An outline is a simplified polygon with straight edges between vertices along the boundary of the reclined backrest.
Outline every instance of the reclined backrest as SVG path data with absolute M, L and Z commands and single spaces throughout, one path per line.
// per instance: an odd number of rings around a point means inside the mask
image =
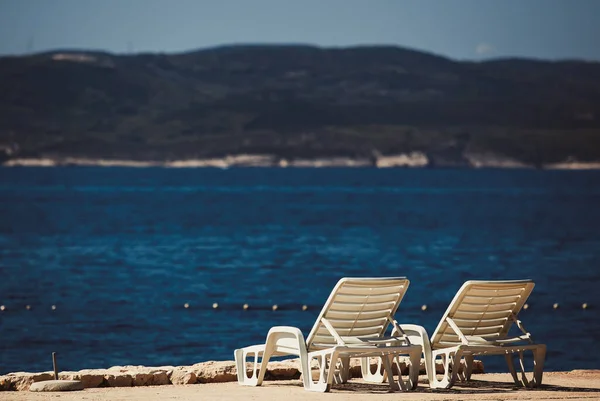
M 517 316 L 535 286 L 532 280 L 515 280 L 511 281 L 466 281 L 455 296 L 439 323 L 431 338 L 432 349 L 436 349 L 454 346 L 462 342 L 459 338 L 446 319 L 451 318 L 465 336 L 477 336 L 492 340 L 505 338 L 513 322 L 512 315 Z
M 328 348 L 338 343 L 324 324 L 323 317 L 327 320 L 339 335 L 343 337 L 361 337 L 378 338 L 384 335 L 390 322 L 388 318 L 393 317 L 409 285 L 409 280 L 404 277 L 395 277 L 391 278 L 342 278 L 333 289 L 307 339 L 307 346 L 309 350 Z

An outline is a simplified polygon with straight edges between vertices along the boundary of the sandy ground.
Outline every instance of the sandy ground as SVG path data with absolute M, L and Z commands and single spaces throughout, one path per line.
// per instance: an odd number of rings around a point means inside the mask
M 418 390 L 408 393 L 389 393 L 386 385 L 368 384 L 360 380 L 353 380 L 347 384 L 334 386 L 330 394 L 314 393 L 303 390 L 300 380 L 286 381 L 266 381 L 262 387 L 243 387 L 234 382 L 217 384 L 197 384 L 185 386 L 175 386 L 171 385 L 143 387 L 115 388 L 97 388 L 68 393 L 0 392 L 0 399 L 13 401 L 56 400 L 64 401 L 75 400 L 127 400 L 131 401 L 156 400 L 196 401 L 217 399 L 222 400 L 284 400 L 288 401 L 301 400 L 362 400 L 366 399 L 373 400 L 510 400 L 600 400 L 600 370 L 594 371 L 550 372 L 544 373 L 544 383 L 541 388 L 531 390 L 514 387 L 512 380 L 508 374 L 492 374 L 474 375 L 472 382 L 457 385 L 451 390 L 430 390 L 425 382 L 420 382 Z

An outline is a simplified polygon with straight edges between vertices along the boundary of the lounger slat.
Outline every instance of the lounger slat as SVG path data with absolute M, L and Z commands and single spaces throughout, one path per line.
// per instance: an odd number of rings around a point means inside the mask
M 332 343 L 336 343 L 336 340 L 331 336 L 327 330 L 323 328 L 318 330 L 315 335 L 314 340 L 320 342 Z
M 366 279 L 354 278 L 344 282 L 340 288 L 367 287 L 382 287 L 401 286 L 405 287 L 408 286 L 409 281 L 405 278 L 400 278 L 392 279 L 388 278 L 382 279 Z
M 442 336 L 440 337 L 440 341 L 438 342 L 444 342 L 450 344 L 450 343 L 455 344 L 459 344 L 461 343 L 461 339 L 456 335 L 455 335 L 448 332 Z M 499 338 L 501 337 L 497 334 L 475 334 L 477 335 L 481 336 L 485 335 L 486 338 L 495 339 L 495 338 Z M 464 334 L 468 336 L 473 336 L 474 334 L 466 333 Z
M 386 322 L 386 319 L 359 319 L 361 318 L 345 320 L 334 319 L 328 318 L 329 321 L 336 330 L 339 328 L 343 328 L 358 327 L 356 328 L 365 327 L 383 326 Z
M 491 297 L 487 296 L 483 297 L 477 296 L 469 296 L 471 295 L 463 297 L 463 302 L 474 304 L 491 304 L 496 305 L 494 304 L 512 303 L 516 302 L 520 299 L 521 295 L 515 295 L 496 297 Z
M 479 327 L 459 327 L 464 335 L 469 335 L 476 336 L 474 335 L 483 336 L 498 334 L 502 331 L 504 325 L 497 325 L 499 326 Z
M 340 295 L 348 295 L 352 296 L 359 295 L 390 295 L 397 296 L 398 293 L 403 290 L 403 286 L 377 287 L 367 287 L 361 286 L 357 287 L 353 286 L 345 286 L 337 293 Z
M 475 304 L 463 302 L 457 309 L 459 311 L 475 311 L 485 309 L 486 311 L 499 312 L 499 311 L 512 312 L 516 304 L 517 303 L 508 303 L 489 305 L 482 308 L 482 304 Z
M 468 296 L 464 297 L 463 302 L 474 304 L 485 304 L 483 305 L 492 304 L 513 303 L 519 301 L 522 296 L 518 295 L 516 296 L 490 297 L 474 297 Z
M 380 325 L 367 326 L 363 327 L 336 327 L 336 332 L 341 336 L 352 336 L 356 337 L 367 336 L 378 336 L 381 329 L 384 326 L 380 324 Z M 333 338 L 330 334 L 328 330 L 323 326 L 317 332 L 318 335 L 329 336 Z
M 364 304 L 347 302 L 334 302 L 329 309 L 331 311 L 357 311 L 357 307 L 362 306 L 360 310 L 369 312 L 370 311 L 392 311 L 395 305 L 395 302 L 385 302 Z
M 472 288 L 468 291 L 467 295 L 472 296 L 511 296 L 522 295 L 524 291 L 523 287 L 516 286 L 518 287 L 510 288 L 506 289 L 506 288 L 501 289 L 476 287 Z
M 375 326 L 356 328 L 336 328 L 337 333 L 341 336 L 356 337 L 377 336 L 382 329 L 383 325 Z M 332 338 L 327 330 L 324 328 L 317 331 L 317 335 L 321 336 L 324 338 L 328 336 Z
M 456 315 L 453 319 L 456 324 L 461 328 L 466 327 L 479 327 L 484 328 L 482 327 L 503 326 L 507 322 L 508 316 L 502 318 L 492 319 L 467 319 L 457 318 Z
M 434 348 L 435 349 L 451 347 L 461 344 L 462 343 L 458 340 L 459 341 L 441 341 L 437 342 Z
M 484 320 L 505 318 L 511 314 L 513 310 L 504 310 L 502 311 L 456 311 L 453 315 L 453 319 L 474 320 Z
M 385 319 L 390 313 L 391 308 L 383 310 L 365 311 L 364 310 L 360 312 L 361 319 Z M 337 311 L 329 310 L 327 314 L 327 318 L 331 320 L 334 319 L 344 320 L 353 319 L 357 317 L 356 311 Z
M 340 294 L 336 296 L 336 302 L 357 303 L 363 304 L 364 303 L 379 303 L 388 301 L 396 301 L 398 298 L 398 294 L 366 295 L 352 295 Z
M 440 342 L 443 342 L 451 344 L 460 344 L 461 342 L 460 338 L 458 336 L 449 334 L 445 334 L 441 337 Z
M 379 334 L 383 329 L 385 325 L 381 325 L 377 326 L 374 326 L 361 328 L 343 329 L 338 330 L 338 334 L 342 336 L 355 337 L 374 336 Z

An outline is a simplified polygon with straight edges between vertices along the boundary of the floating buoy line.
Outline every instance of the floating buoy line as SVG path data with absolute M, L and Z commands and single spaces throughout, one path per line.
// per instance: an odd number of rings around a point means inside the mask
M 237 306 L 233 304 L 220 305 L 217 301 L 208 306 L 215 310 L 223 309 L 232 310 L 239 309 L 245 311 L 269 310 L 274 312 L 281 311 L 295 311 L 319 310 L 321 307 L 314 306 L 310 307 L 308 304 L 297 305 L 291 304 L 251 305 L 248 303 L 244 303 Z M 12 312 L 17 310 L 34 311 L 33 306 L 29 304 L 23 305 L 12 305 L 0 304 L 0 312 Z M 180 303 L 184 309 L 205 309 L 207 305 L 193 305 L 189 302 Z M 549 309 L 557 311 L 571 309 L 570 307 L 564 307 L 564 305 L 557 302 L 550 305 Z M 577 308 L 583 310 L 591 309 L 592 305 L 586 302 L 582 302 Z M 430 305 L 424 304 L 419 307 L 421 312 L 425 312 L 430 311 Z M 47 307 L 50 311 L 56 311 L 58 308 L 55 303 Z M 525 303 L 522 308 L 524 312 L 530 309 L 531 305 Z M 407 306 L 401 306 L 399 313 L 407 310 Z M 36 306 L 36 311 L 42 307 Z M 535 309 L 539 310 L 539 306 Z

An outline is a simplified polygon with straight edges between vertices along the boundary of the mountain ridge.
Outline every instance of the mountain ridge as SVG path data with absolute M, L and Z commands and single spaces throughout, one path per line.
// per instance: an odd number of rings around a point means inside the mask
M 221 46 L 172 54 L 148 53 L 117 55 L 105 52 L 60 50 L 27 56 L 0 57 L 0 158 L 5 162 L 18 158 L 93 158 L 147 161 L 217 158 L 241 154 L 269 154 L 286 160 L 330 157 L 371 158 L 373 154 L 392 155 L 420 152 L 426 155 L 432 167 L 472 166 L 469 155 L 492 155 L 536 167 L 568 161 L 593 162 L 600 160 L 600 63 L 587 61 L 547 61 L 516 58 L 479 61 L 458 61 L 430 53 L 388 45 L 327 48 L 305 45 L 255 45 Z

